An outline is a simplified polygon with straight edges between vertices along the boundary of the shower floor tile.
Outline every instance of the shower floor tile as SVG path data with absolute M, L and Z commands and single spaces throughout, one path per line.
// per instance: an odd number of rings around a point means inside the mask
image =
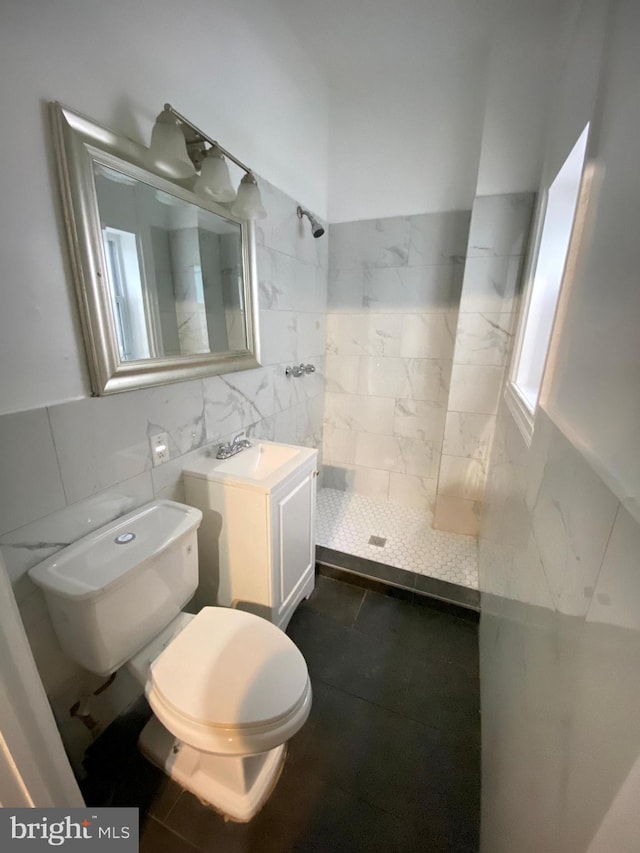
M 316 539 L 318 545 L 478 590 L 478 564 L 477 541 L 474 537 L 434 530 L 432 526 L 432 513 L 388 501 L 382 501 L 361 495 L 325 488 L 319 490 L 317 498 Z M 386 539 L 383 546 L 370 543 Z

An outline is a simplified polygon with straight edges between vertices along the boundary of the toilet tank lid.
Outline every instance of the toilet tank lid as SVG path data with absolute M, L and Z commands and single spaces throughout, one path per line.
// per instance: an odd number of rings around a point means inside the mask
M 142 565 L 169 547 L 186 534 L 198 527 L 202 518 L 201 510 L 172 501 L 159 500 L 144 505 L 85 536 L 29 570 L 31 580 L 47 591 L 67 598 L 80 599 L 93 598 L 122 581 L 125 575 L 133 573 Z

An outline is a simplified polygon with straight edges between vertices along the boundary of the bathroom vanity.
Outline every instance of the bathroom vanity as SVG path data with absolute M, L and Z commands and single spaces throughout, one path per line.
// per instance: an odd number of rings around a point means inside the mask
M 198 532 L 200 571 L 200 582 L 194 601 L 196 608 L 214 604 L 237 607 L 263 616 L 284 629 L 299 602 L 310 595 L 314 587 L 315 549 L 315 502 L 318 452 L 314 449 L 258 440 L 249 448 L 228 459 L 203 458 L 194 462 L 184 473 L 185 501 L 203 512 L 203 520 Z

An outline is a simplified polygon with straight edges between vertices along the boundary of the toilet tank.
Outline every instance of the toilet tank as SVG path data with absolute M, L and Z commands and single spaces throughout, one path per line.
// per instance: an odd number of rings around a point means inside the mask
M 58 639 L 68 656 L 90 671 L 105 676 L 112 673 L 134 655 L 173 619 L 192 596 L 198 584 L 197 529 L 202 518 L 200 510 L 170 501 L 160 500 L 145 505 L 81 539 L 30 570 L 29 574 L 34 583 L 42 588 Z

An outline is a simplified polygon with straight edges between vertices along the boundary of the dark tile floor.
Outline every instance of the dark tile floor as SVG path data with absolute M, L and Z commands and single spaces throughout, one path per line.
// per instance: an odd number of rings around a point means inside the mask
M 150 713 L 143 700 L 126 716 L 115 723 L 95 744 L 87 758 L 88 777 L 83 789 L 88 805 L 139 805 L 142 853 L 366 853 L 429 853 L 434 850 L 467 853 L 478 850 L 480 755 L 477 619 L 452 611 L 431 608 L 320 576 L 315 592 L 293 615 L 288 631 L 307 659 L 314 692 L 310 720 L 289 743 L 289 754 L 279 783 L 265 807 L 248 825 L 227 822 L 142 759 L 135 749 L 137 735 Z

